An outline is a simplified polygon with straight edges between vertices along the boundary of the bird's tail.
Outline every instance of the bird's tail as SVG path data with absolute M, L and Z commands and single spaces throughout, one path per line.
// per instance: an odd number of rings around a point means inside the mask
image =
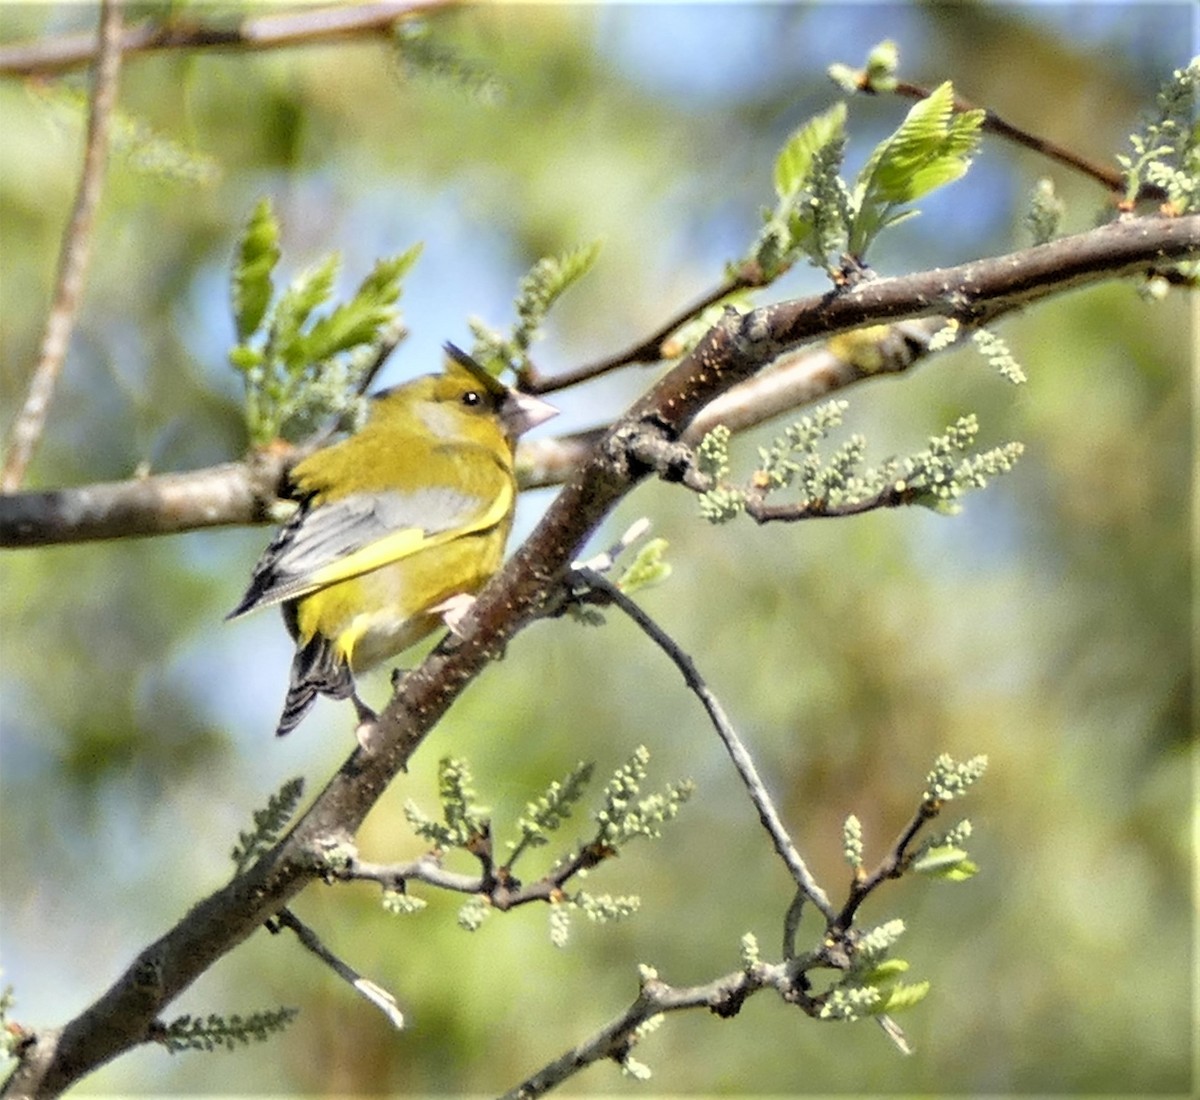
M 288 692 L 276 731 L 276 736 L 283 736 L 299 724 L 319 695 L 326 695 L 339 700 L 355 696 L 355 686 L 348 663 L 337 651 L 331 641 L 317 633 L 304 645 L 298 648 L 293 661 Z

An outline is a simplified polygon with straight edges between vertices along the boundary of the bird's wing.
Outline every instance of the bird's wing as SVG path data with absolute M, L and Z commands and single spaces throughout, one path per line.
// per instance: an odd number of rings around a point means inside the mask
M 420 550 L 497 525 L 513 506 L 514 488 L 506 480 L 495 493 L 485 496 L 449 487 L 425 488 L 407 492 L 395 490 L 352 494 L 331 502 L 302 507 L 278 533 L 255 567 L 249 588 L 229 618 L 234 618 L 257 608 L 286 601 L 402 559 Z

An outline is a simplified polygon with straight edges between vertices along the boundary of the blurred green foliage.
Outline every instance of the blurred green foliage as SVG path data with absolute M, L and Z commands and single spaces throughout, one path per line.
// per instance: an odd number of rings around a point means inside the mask
M 865 923 L 904 918 L 904 954 L 932 991 L 903 1021 L 918 1054 L 902 1060 L 873 1026 L 823 1026 L 760 994 L 731 1022 L 691 1013 L 669 1019 L 636 1053 L 664 1092 L 1187 1093 L 1192 1066 L 1190 531 L 1189 314 L 1181 297 L 1147 305 L 1128 285 L 1057 299 L 997 326 L 1030 377 L 1016 392 L 967 349 L 854 393 L 847 427 L 886 454 L 976 411 L 987 439 L 1024 441 L 1023 462 L 950 519 L 919 509 L 785 528 L 704 525 L 689 494 L 650 483 L 622 506 L 597 548 L 645 514 L 671 543 L 671 579 L 638 597 L 694 657 L 751 746 L 801 849 L 835 898 L 844 879 L 842 821 L 858 815 L 868 866 L 913 812 L 932 759 L 987 754 L 990 773 L 972 796 L 972 882 L 903 881 L 871 902 Z M 377 40 L 267 53 L 167 53 L 129 58 L 120 77 L 123 114 L 217 173 L 160 173 L 120 149 L 112 157 L 83 311 L 29 486 L 57 487 L 235 459 L 246 447 L 238 381 L 225 362 L 236 335 L 227 293 L 234 246 L 256 201 L 272 196 L 286 262 L 298 270 L 336 249 L 356 273 L 422 239 L 426 250 L 404 284 L 409 340 L 387 371 L 420 373 L 473 314 L 503 326 L 520 276 L 536 259 L 604 239 L 595 269 L 557 307 L 536 360 L 550 371 L 626 347 L 715 283 L 755 233 L 785 137 L 838 96 L 823 71 L 889 37 L 899 42 L 901 74 L 960 92 L 1100 160 L 1117 153 L 1189 39 L 1183 6 L 1056 8 L 973 5 L 466 7 L 430 17 L 429 67 Z M 369 819 L 358 844 L 365 859 L 406 859 L 422 850 L 403 819 L 404 800 L 432 801 L 439 755 L 468 758 L 497 815 L 510 820 L 582 757 L 608 774 L 644 742 L 660 774 L 692 776 L 697 796 L 661 842 L 632 848 L 608 871 L 605 888 L 643 898 L 635 920 L 577 927 L 565 950 L 551 946 L 548 915 L 526 906 L 465 935 L 454 920 L 462 899 L 431 893 L 421 914 L 392 916 L 371 887 L 311 887 L 294 909 L 358 969 L 396 994 L 411 1025 L 402 1035 L 287 938 L 256 934 L 173 1006 L 196 1017 L 299 1004 L 301 1017 L 269 1045 L 211 1057 L 142 1050 L 97 1073 L 78 1094 L 234 1092 L 244 1095 L 498 1092 L 591 1032 L 635 995 L 638 962 L 682 985 L 733 969 L 744 932 L 773 950 L 792 891 L 717 743 L 674 669 L 613 613 L 600 630 L 561 620 L 534 625 L 468 691 Z M 134 954 L 229 874 L 228 850 L 252 812 L 292 774 L 319 785 L 353 745 L 346 709 L 327 705 L 285 742 L 268 735 L 286 680 L 287 638 L 274 617 L 223 625 L 267 530 L 7 553 L 0 557 L 3 962 L 20 1021 L 59 1024 L 100 993 Z M 36 83 L 0 80 L 0 407 L 6 428 L 25 392 L 78 170 L 82 115 Z M 1023 246 L 1027 197 L 1039 177 L 1053 175 L 1067 232 L 1089 227 L 1103 198 L 1093 186 L 986 137 L 974 167 L 872 250 L 873 264 L 891 274 Z M 653 376 L 637 367 L 564 398 L 564 426 L 593 424 L 620 410 Z M 92 27 L 91 6 L 0 7 L 4 41 Z M 847 162 L 856 168 L 909 107 L 885 96 L 850 103 Z M 645 1088 L 603 1065 L 574 1080 L 570 1092 L 645 1095 Z M 794 269 L 772 294 L 820 288 L 817 274 Z M 743 469 L 779 426 L 733 444 Z M 526 527 L 546 497 L 522 502 Z

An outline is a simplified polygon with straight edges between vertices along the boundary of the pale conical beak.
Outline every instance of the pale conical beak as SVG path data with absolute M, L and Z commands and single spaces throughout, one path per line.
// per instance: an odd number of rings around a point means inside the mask
M 535 396 L 509 389 L 500 407 L 500 416 L 510 437 L 514 440 L 531 429 L 558 415 L 559 409 Z

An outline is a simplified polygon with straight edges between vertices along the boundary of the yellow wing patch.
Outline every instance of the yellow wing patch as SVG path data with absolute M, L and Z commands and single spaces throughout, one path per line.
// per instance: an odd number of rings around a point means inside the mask
M 305 581 L 304 588 L 305 593 L 329 586 L 395 562 L 427 548 L 442 545 L 464 535 L 486 530 L 505 518 L 513 504 L 513 490 L 510 484 L 504 484 L 489 506 L 470 521 L 452 529 L 429 533 L 417 527 L 403 528 L 375 541 L 342 558 L 314 571 Z

